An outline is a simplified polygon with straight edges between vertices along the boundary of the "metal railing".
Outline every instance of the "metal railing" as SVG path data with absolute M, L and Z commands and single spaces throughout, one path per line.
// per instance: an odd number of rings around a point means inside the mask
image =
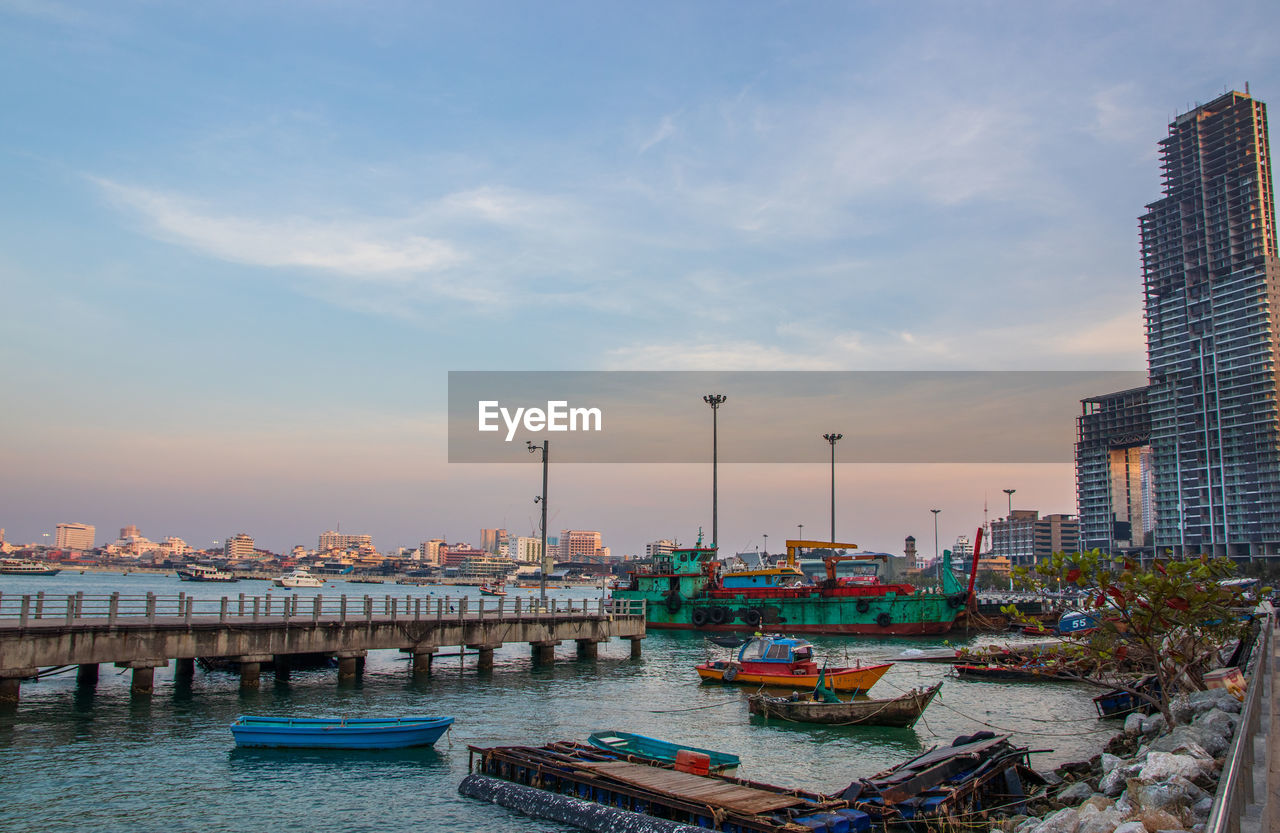
M 43 592 L 18 596 L 0 594 L 0 627 L 16 620 L 18 627 L 68 625 L 113 625 L 121 621 L 171 624 L 193 623 L 287 620 L 336 621 L 501 619 L 507 617 L 645 617 L 643 600 L 610 599 L 550 600 L 543 606 L 536 600 L 496 598 L 397 596 L 322 596 L 274 595 L 197 598 L 181 593 L 176 596 L 142 595 L 88 595 L 81 593 L 54 596 Z
M 1210 814 L 1203 833 L 1239 833 L 1241 819 L 1246 807 L 1255 800 L 1254 787 L 1255 740 L 1260 726 L 1262 704 L 1271 702 L 1271 676 L 1273 617 L 1268 614 L 1261 629 L 1253 652 L 1254 666 L 1233 741 L 1227 752 Z

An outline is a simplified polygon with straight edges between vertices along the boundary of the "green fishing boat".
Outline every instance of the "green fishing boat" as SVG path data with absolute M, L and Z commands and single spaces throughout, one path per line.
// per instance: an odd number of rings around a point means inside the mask
M 787 560 L 773 567 L 741 571 L 725 571 L 713 548 L 696 547 L 677 550 L 657 558 L 648 571 L 632 572 L 627 587 L 613 591 L 614 598 L 646 601 L 648 627 L 718 631 L 754 631 L 764 629 L 789 633 L 826 634 L 908 635 L 942 634 L 950 630 L 959 612 L 964 609 L 973 589 L 959 582 L 951 569 L 950 552 L 944 553 L 940 590 L 927 590 L 910 584 L 881 581 L 882 572 L 888 572 L 887 555 L 835 555 L 825 558 L 826 580 L 812 581 L 796 566 L 797 552 L 807 549 L 852 549 L 857 545 L 803 540 L 787 540 Z M 851 561 L 852 575 L 837 575 L 837 563 Z

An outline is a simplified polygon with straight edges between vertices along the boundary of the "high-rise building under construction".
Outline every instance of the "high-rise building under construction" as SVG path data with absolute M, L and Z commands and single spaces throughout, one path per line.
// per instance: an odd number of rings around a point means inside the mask
M 1176 118 L 1159 144 L 1164 194 L 1140 219 L 1149 377 L 1147 401 L 1154 472 L 1156 553 L 1250 556 L 1280 555 L 1280 403 L 1277 398 L 1277 361 L 1280 357 L 1280 279 L 1265 104 L 1245 93 L 1229 92 Z

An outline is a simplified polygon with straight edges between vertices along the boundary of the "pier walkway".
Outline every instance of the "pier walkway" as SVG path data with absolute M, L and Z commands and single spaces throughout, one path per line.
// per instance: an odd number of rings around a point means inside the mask
M 544 608 L 535 600 L 425 598 L 409 596 L 245 596 L 199 599 L 186 596 L 84 596 L 49 596 L 42 594 L 0 597 L 0 703 L 17 703 L 21 680 L 37 676 L 41 668 L 78 666 L 81 684 L 95 683 L 101 662 L 133 670 L 133 693 L 150 694 L 155 669 L 175 660 L 178 676 L 193 674 L 195 658 L 230 660 L 238 663 L 243 687 L 256 687 L 262 664 L 275 663 L 277 676 L 287 675 L 291 658 L 325 656 L 337 658 L 339 681 L 356 677 L 369 650 L 394 649 L 410 654 L 414 673 L 429 673 L 433 656 L 444 646 L 460 646 L 477 652 L 479 669 L 492 668 L 494 650 L 509 642 L 529 643 L 535 663 L 552 661 L 555 646 L 572 639 L 580 658 L 595 657 L 598 644 L 616 638 L 631 640 L 631 655 L 638 658 L 646 631 L 644 602 L 624 600 L 548 600 Z

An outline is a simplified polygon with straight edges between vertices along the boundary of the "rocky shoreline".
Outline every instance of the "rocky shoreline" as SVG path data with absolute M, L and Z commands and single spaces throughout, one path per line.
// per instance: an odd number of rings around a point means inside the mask
M 1028 810 L 1036 814 L 1012 816 L 991 830 L 997 833 L 1203 833 L 1226 754 L 1240 719 L 1242 703 L 1223 688 L 1191 693 L 1175 700 L 1171 709 L 1175 725 L 1169 728 L 1163 715 L 1130 714 L 1126 720 L 1123 732 L 1113 737 L 1102 752 L 1089 761 L 1065 764 L 1046 777 L 1053 783 L 1047 794 L 1028 800 Z

